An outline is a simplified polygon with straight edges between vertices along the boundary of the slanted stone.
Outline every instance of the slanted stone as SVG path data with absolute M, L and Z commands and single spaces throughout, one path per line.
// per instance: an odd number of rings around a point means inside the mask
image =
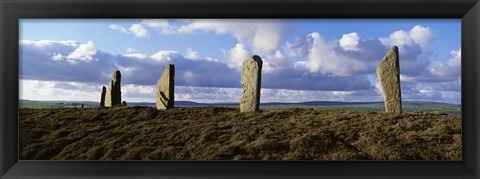
M 400 82 L 399 58 L 398 46 L 394 46 L 390 48 L 390 49 L 383 58 L 379 64 L 377 69 L 377 73 L 379 80 L 381 84 L 384 95 L 384 100 L 386 112 L 402 113 L 401 95 Z
M 118 70 L 113 73 L 112 78 L 109 84 L 108 88 L 106 92 L 105 99 L 105 105 L 106 107 L 110 107 L 118 105 L 120 105 L 122 100 L 121 99 L 121 74 L 119 70 Z
M 123 101 L 122 104 L 123 106 L 127 106 L 127 102 L 125 101 Z
M 240 112 L 250 112 L 259 111 L 260 98 L 261 82 L 262 59 L 257 55 L 255 55 L 250 58 L 246 59 L 242 64 L 241 75 L 241 81 L 243 89 L 243 95 L 240 99 Z
M 169 109 L 174 107 L 174 82 L 175 68 L 173 64 L 169 64 L 164 71 L 161 76 L 157 83 L 156 94 L 156 106 L 158 110 L 164 110 Z
M 105 107 L 105 102 L 106 88 L 107 87 L 103 86 L 102 90 L 100 103 L 100 107 Z

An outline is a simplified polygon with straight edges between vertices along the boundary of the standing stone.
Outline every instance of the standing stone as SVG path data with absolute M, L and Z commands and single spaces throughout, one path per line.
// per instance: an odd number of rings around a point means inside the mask
M 121 88 L 120 84 L 121 80 L 121 74 L 119 70 L 118 70 L 114 72 L 108 88 L 106 92 L 105 99 L 105 106 L 107 107 L 111 107 L 116 105 L 120 105 L 122 100 L 121 99 Z
M 240 112 L 250 112 L 259 111 L 260 95 L 261 85 L 261 81 L 262 59 L 257 55 L 255 55 L 250 58 L 246 59 L 242 64 L 241 76 L 241 80 L 243 89 L 243 95 L 240 100 Z
M 164 71 L 161 76 L 157 83 L 156 94 L 156 106 L 158 110 L 164 110 L 169 109 L 174 107 L 174 82 L 175 68 L 173 64 L 169 64 Z
M 123 101 L 122 104 L 123 106 L 127 106 L 127 102 L 125 101 Z
M 102 90 L 100 103 L 100 107 L 105 107 L 105 102 L 106 88 L 107 87 L 103 86 Z
M 402 113 L 401 95 L 400 82 L 399 58 L 398 46 L 393 46 L 386 54 L 381 61 L 377 69 L 377 74 L 383 90 L 384 96 L 385 106 L 386 112 Z

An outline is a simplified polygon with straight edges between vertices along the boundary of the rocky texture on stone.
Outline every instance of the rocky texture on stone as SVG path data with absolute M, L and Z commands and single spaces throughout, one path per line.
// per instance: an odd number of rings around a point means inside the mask
M 259 110 L 260 96 L 261 85 L 261 81 L 262 59 L 257 55 L 255 55 L 250 58 L 246 59 L 242 64 L 241 75 L 241 81 L 243 89 L 243 95 L 240 99 L 240 112 L 253 112 Z
M 108 88 L 106 92 L 105 99 L 105 106 L 107 107 L 111 107 L 116 105 L 120 105 L 122 100 L 121 99 L 121 74 L 119 70 L 118 70 L 114 72 L 111 80 L 109 84 Z
M 102 90 L 100 103 L 100 107 L 105 107 L 105 102 L 106 88 L 107 87 L 103 86 Z
M 173 64 L 169 64 L 164 71 L 161 76 L 157 83 L 156 94 L 156 106 L 158 110 L 164 110 L 169 109 L 174 107 L 174 82 L 175 68 Z
M 401 97 L 400 80 L 399 57 L 398 47 L 393 45 L 383 58 L 379 64 L 377 69 L 377 73 L 379 80 L 381 84 L 384 95 L 385 106 L 386 112 L 402 113 Z

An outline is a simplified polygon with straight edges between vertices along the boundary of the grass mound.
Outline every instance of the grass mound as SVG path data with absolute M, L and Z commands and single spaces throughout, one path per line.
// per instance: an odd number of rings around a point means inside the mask
M 186 107 L 160 111 L 150 107 L 116 107 L 112 108 L 94 108 L 82 109 L 68 108 L 46 109 L 20 109 L 20 160 L 38 159 L 67 160 L 461 160 L 461 116 L 456 114 L 436 113 L 405 113 L 401 114 L 309 109 L 290 108 L 284 109 L 268 109 L 254 113 L 240 113 L 237 108 L 217 107 Z

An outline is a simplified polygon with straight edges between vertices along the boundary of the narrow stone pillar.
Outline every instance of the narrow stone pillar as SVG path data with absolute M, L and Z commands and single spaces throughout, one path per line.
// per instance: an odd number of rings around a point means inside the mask
M 386 112 L 402 113 L 400 81 L 399 56 L 398 47 L 393 45 L 383 58 L 379 64 L 377 69 L 377 73 L 379 80 L 381 84 L 384 95 L 384 100 Z
M 156 94 L 156 106 L 158 110 L 164 110 L 169 109 L 174 107 L 174 82 L 175 68 L 173 64 L 169 64 L 164 71 L 161 76 L 157 83 Z
M 243 90 L 243 95 L 240 99 L 240 112 L 250 112 L 259 111 L 260 98 L 261 82 L 262 59 L 257 55 L 255 55 L 250 58 L 246 59 L 242 64 L 241 75 L 241 79 Z
M 105 107 L 105 102 L 106 88 L 107 87 L 103 86 L 102 90 L 100 103 L 100 107 Z
M 121 74 L 119 70 L 118 70 L 113 73 L 112 78 L 109 84 L 109 86 L 106 92 L 105 99 L 105 106 L 107 107 L 111 107 L 116 105 L 120 105 L 122 100 L 121 99 Z

